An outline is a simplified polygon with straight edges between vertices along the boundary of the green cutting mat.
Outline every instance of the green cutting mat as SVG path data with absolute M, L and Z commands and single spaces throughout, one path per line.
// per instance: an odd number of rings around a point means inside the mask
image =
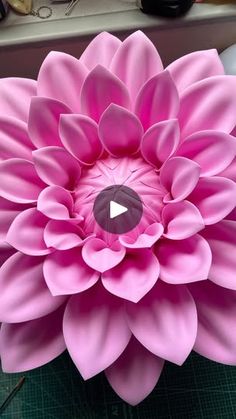
M 107 383 L 105 378 L 102 374 L 86 382 L 83 381 L 69 357 L 67 352 L 49 364 L 26 374 L 26 380 L 23 386 L 11 402 L 1 417 L 7 419 L 117 419 L 203 419 L 236 419 L 236 368 L 213 363 L 195 354 L 191 355 L 181 368 L 167 363 L 157 386 L 148 398 L 137 407 L 131 407 L 119 399 Z M 0 373 L 0 405 L 23 374 L 6 374 Z

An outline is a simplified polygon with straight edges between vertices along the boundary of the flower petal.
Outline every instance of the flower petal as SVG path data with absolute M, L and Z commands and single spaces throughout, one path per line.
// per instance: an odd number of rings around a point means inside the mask
M 66 105 L 61 102 L 57 100 L 45 97 L 34 97 L 31 102 L 30 111 L 29 110 L 28 132 L 31 140 L 35 147 L 39 148 L 47 146 L 62 146 L 58 131 L 59 120 L 61 114 L 68 114 L 72 112 Z
M 198 209 L 190 202 L 185 200 L 185 201 L 168 204 L 163 208 L 162 215 L 162 221 L 165 227 L 165 232 L 164 236 L 170 239 L 177 240 L 181 240 L 190 237 L 195 234 L 199 231 L 203 229 L 205 225 Z
M 206 240 L 197 234 L 184 240 L 173 241 L 175 240 L 164 240 L 158 243 L 156 250 L 156 254 L 160 263 L 160 278 L 166 282 L 173 284 L 178 284 L 199 281 L 207 279 L 211 265 L 212 256 L 210 248 Z
M 6 236 L 6 235 L 11 224 L 17 215 L 23 211 L 29 208 L 29 205 L 25 204 L 21 204 L 9 201 L 1 197 L 0 198 L 0 241 L 5 240 Z
M 166 284 L 159 280 L 157 284 L 138 304 L 128 303 L 126 304 L 128 324 L 132 332 L 139 342 L 155 355 L 180 365 L 184 362 L 192 349 L 195 341 L 197 330 L 197 316 L 195 304 L 191 295 L 185 286 L 175 286 Z
M 2 266 L 5 261 L 13 255 L 16 251 L 14 248 L 5 242 L 4 241 L 0 241 L 0 267 Z
M 147 249 L 143 249 L 141 250 L 134 250 L 126 255 L 123 261 L 116 267 L 102 274 L 102 281 L 104 286 L 108 291 L 117 296 L 130 301 L 137 302 L 152 288 L 158 279 L 159 275 L 159 264 L 157 259 L 151 250 Z
M 173 202 L 178 202 L 184 199 L 192 192 L 199 180 L 200 170 L 200 166 L 196 163 L 184 157 L 173 157 L 166 161 L 162 167 L 160 173 L 160 179 L 162 184 L 166 189 L 169 192 L 164 199 L 164 203 Z
M 236 78 L 233 76 L 216 76 L 214 77 L 210 77 L 194 84 L 186 89 L 181 97 L 179 119 L 181 130 L 181 135 L 183 139 L 195 132 L 205 130 L 211 130 L 222 131 L 229 134 L 235 126 L 235 118 L 234 113 L 236 106 Z
M 49 362 L 61 354 L 66 348 L 62 331 L 62 322 L 64 311 L 64 306 L 63 306 L 44 317 L 22 323 L 11 324 L 3 323 L 0 332 L 0 348 L 2 367 L 3 371 L 8 373 L 25 371 L 33 369 L 43 365 Z
M 220 176 L 233 180 L 235 183 L 236 181 L 236 158 L 234 158 L 230 165 L 224 170 L 220 173 L 219 172 L 219 176 Z M 226 153 L 226 150 L 224 150 L 224 153 Z
M 84 65 L 81 62 L 71 55 L 55 51 L 51 51 L 44 60 L 38 75 L 37 92 L 38 96 L 47 97 L 61 101 L 70 108 L 73 112 L 78 113 L 80 110 L 80 100 L 79 100 L 81 88 L 88 71 Z
M 130 156 L 135 153 L 139 149 L 143 131 L 142 125 L 136 116 L 127 110 L 121 107 L 114 104 L 111 104 L 105 111 L 102 115 L 99 124 L 99 136 L 105 149 L 112 155 L 116 157 Z
M 139 118 L 145 130 L 154 124 L 161 121 L 176 118 L 179 110 L 179 100 L 178 93 L 175 86 L 173 81 L 169 73 L 165 70 L 147 81 L 145 85 L 141 89 L 137 97 L 135 107 L 135 113 Z
M 109 383 L 115 392 L 125 401 L 133 406 L 138 404 L 150 394 L 158 381 L 164 365 L 164 360 L 152 354 L 133 337 L 132 337 L 127 347 L 118 359 L 111 366 L 106 369 L 105 373 Z
M 142 31 L 136 31 L 125 39 L 114 55 L 110 68 L 112 72 L 122 80 L 128 88 L 132 100 L 135 100 L 140 88 L 152 77 L 163 70 L 161 59 L 154 45 Z M 137 69 L 137 63 L 139 63 L 138 68 L 138 72 Z
M 33 146 L 28 136 L 26 123 L 18 119 L 12 117 L 0 116 L 0 125 L 1 129 L 0 134 L 0 160 L 4 160 L 16 157 L 25 159 L 30 160 L 32 159 L 32 154 Z
M 157 242 L 162 235 L 163 231 L 163 227 L 161 223 L 153 223 L 148 226 L 143 233 L 138 236 L 135 240 L 132 236 L 126 235 L 121 235 L 119 239 L 120 243 L 127 248 L 131 248 L 135 249 L 142 248 L 150 248 L 154 245 L 153 244 Z
M 2 78 L 0 81 L 0 115 L 5 116 L 13 117 L 21 120 L 27 122 L 28 118 L 30 104 L 32 96 L 36 96 L 36 81 L 28 79 L 20 78 Z
M 125 256 L 126 251 L 124 247 L 118 242 L 120 241 L 115 241 L 110 247 L 102 240 L 98 238 L 92 238 L 87 241 L 84 245 L 82 249 L 82 256 L 87 265 L 96 270 L 100 272 L 104 272 L 112 268 L 120 263 Z
M 26 254 L 35 256 L 48 254 L 52 251 L 47 248 L 43 238 L 44 229 L 48 221 L 46 217 L 34 208 L 31 208 L 24 211 L 17 216 L 14 220 L 10 227 L 6 238 L 7 242 L 13 246 L 16 249 Z
M 103 66 L 108 68 L 113 57 L 115 53 L 122 43 L 118 38 L 106 32 L 102 32 L 96 36 L 89 44 L 81 56 L 79 61 L 84 65 L 90 70 L 91 70 L 99 64 L 103 65 Z
M 47 256 L 45 260 L 43 269 L 45 280 L 53 296 L 60 295 L 74 294 L 86 290 L 96 283 L 99 277 L 98 273 L 94 271 L 86 265 L 82 258 L 80 248 L 73 248 L 73 249 L 62 251 L 56 251 L 50 255 Z
M 0 176 L 1 180 L 0 189 L 0 195 L 5 198 L 11 201 L 18 203 L 31 203 L 36 201 L 39 194 L 42 189 L 45 185 L 38 176 L 35 170 L 34 164 L 27 160 L 15 158 L 0 162 Z
M 66 250 L 75 247 L 80 246 L 84 243 L 86 239 L 84 240 L 80 237 L 81 231 L 77 226 L 67 221 L 55 220 L 50 220 L 45 228 L 44 233 L 44 241 L 48 247 L 53 247 L 59 250 Z
M 81 173 L 81 169 L 78 161 L 73 158 L 64 148 L 51 146 L 53 147 L 45 147 L 40 149 L 33 152 L 33 157 L 35 165 L 36 170 L 38 174 L 43 181 L 49 185 L 57 185 L 70 190 L 73 191 L 77 183 Z
M 121 303 L 120 299 L 116 298 L 105 291 L 103 287 L 99 284 L 89 290 L 85 293 L 71 297 L 67 306 L 64 317 L 63 328 L 66 344 L 71 357 L 84 379 L 88 379 L 99 373 L 112 364 L 119 357 L 126 347 L 131 337 L 131 333 L 127 325 L 123 304 Z
M 73 211 L 73 203 L 74 205 L 73 199 L 70 193 L 65 189 L 59 186 L 49 186 L 43 190 L 40 194 L 38 198 L 37 205 L 37 209 L 45 215 L 50 218 L 57 220 L 65 220 L 69 219 L 72 215 Z
M 236 184 L 232 181 L 228 179 L 222 177 L 218 177 L 213 177 L 201 178 L 198 183 L 195 189 L 189 197 L 189 199 L 199 210 L 203 218 L 205 224 L 214 224 L 221 220 L 233 210 L 236 204 Z
M 100 65 L 99 65 L 90 72 L 85 81 L 82 88 L 81 95 L 81 108 L 82 112 L 89 116 L 97 122 L 99 121 L 100 117 L 106 108 L 112 103 L 129 108 L 130 99 L 129 98 L 128 92 L 126 87 L 119 79 L 106 69 Z
M 197 308 L 198 318 L 198 330 L 194 350 L 200 354 L 214 361 L 224 363 L 222 364 L 236 365 L 236 292 L 234 291 L 225 289 L 216 285 L 209 281 L 205 281 L 203 284 L 193 284 L 189 287 Z

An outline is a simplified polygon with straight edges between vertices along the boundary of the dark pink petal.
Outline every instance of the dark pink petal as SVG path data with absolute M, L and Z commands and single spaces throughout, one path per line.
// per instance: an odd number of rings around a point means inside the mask
M 16 251 L 15 249 L 4 241 L 0 241 L 0 267 L 2 266 L 5 261 L 13 255 Z
M 103 65 L 103 66 L 108 68 L 113 57 L 115 53 L 122 43 L 118 38 L 106 32 L 102 32 L 95 37 L 89 44 L 81 56 L 79 61 L 84 65 L 90 70 L 91 70 L 99 64 Z
M 11 224 L 17 215 L 23 211 L 29 208 L 29 205 L 25 204 L 21 204 L 9 201 L 1 197 L 0 198 L 0 241 L 5 240 L 6 236 L 6 235 Z
M 59 250 L 66 250 L 78 246 L 82 245 L 86 239 L 84 240 L 80 237 L 81 231 L 77 226 L 67 221 L 55 220 L 50 220 L 45 228 L 44 233 L 44 240 L 48 248 L 49 247 L 53 247 Z
M 102 371 L 112 364 L 119 357 L 126 347 L 131 337 L 131 333 L 127 325 L 123 304 L 121 300 L 107 293 L 101 285 L 94 287 L 82 294 L 71 297 L 67 306 L 64 317 L 63 328 L 67 348 L 71 357 L 84 379 L 89 379 Z
M 177 116 L 179 109 L 179 99 L 177 90 L 173 81 L 168 71 L 164 71 L 155 76 L 147 81 L 138 94 L 135 106 L 135 112 L 141 121 L 145 131 L 151 126 L 156 123 L 161 121 L 175 118 Z
M 62 146 L 61 141 L 59 135 L 58 128 L 60 116 L 62 114 L 68 114 L 72 112 L 66 105 L 61 102 L 54 99 L 49 98 L 45 97 L 36 97 L 32 99 L 30 108 L 28 126 L 28 130 L 30 138 L 35 147 L 39 148 L 47 146 Z
M 73 191 L 80 177 L 81 169 L 78 161 L 73 158 L 64 148 L 51 146 L 53 147 L 45 147 L 40 149 L 33 152 L 33 157 L 35 165 L 36 170 L 38 174 L 43 181 L 49 185 L 57 185 L 70 190 Z
M 13 117 L 21 120 L 27 122 L 28 118 L 30 104 L 32 96 L 36 96 L 36 81 L 34 80 L 20 78 L 16 78 L 4 78 L 0 80 L 0 115 L 5 116 Z
M 228 134 L 222 132 L 212 131 L 203 131 L 192 134 L 183 142 L 175 154 L 178 155 L 183 156 L 198 163 L 201 168 L 201 172 L 200 176 L 212 176 L 217 174 L 226 168 L 227 168 L 234 158 L 236 153 L 236 143 L 235 138 Z
M 64 220 L 68 219 L 72 216 L 74 203 L 71 194 L 65 189 L 59 186 L 50 186 L 42 190 L 38 198 L 37 205 L 37 209 L 45 215 L 50 218 L 57 220 Z
M 226 178 L 214 176 L 216 177 L 211 177 L 201 178 L 198 183 L 195 189 L 189 197 L 189 199 L 199 210 L 203 218 L 205 224 L 214 224 L 226 217 L 234 208 L 236 204 L 236 183 Z
M 99 277 L 98 273 L 94 271 L 86 265 L 82 258 L 80 248 L 73 248 L 73 249 L 62 251 L 56 251 L 47 257 L 45 260 L 43 269 L 45 280 L 53 296 L 54 295 L 63 295 L 79 293 L 89 288 L 96 283 Z
M 232 180 L 235 182 L 236 182 L 236 158 L 234 158 L 230 165 L 224 170 L 222 171 L 224 172 L 219 173 L 219 177 L 220 176 L 231 179 Z M 224 150 L 224 153 L 226 153 L 226 150 Z M 236 142 L 236 139 L 235 140 Z
M 166 161 L 162 167 L 160 173 L 160 178 L 162 185 L 167 189 L 168 193 L 164 199 L 164 202 L 178 202 L 186 198 L 193 190 L 196 186 L 199 180 L 200 170 L 200 166 L 196 163 L 184 157 L 173 157 Z
M 89 116 L 97 122 L 99 121 L 100 117 L 107 107 L 112 103 L 114 103 L 124 107 L 129 108 L 130 101 L 128 92 L 126 86 L 114 75 L 106 69 L 100 65 L 99 65 L 90 72 L 85 81 L 82 88 L 81 95 L 81 106 L 82 112 Z
M 130 301 L 137 302 L 146 295 L 154 285 L 158 279 L 160 270 L 158 260 L 150 249 L 143 249 L 141 250 L 134 250 L 126 255 L 123 261 L 116 267 L 102 274 L 102 281 L 105 288 L 111 293 L 117 296 Z
M 0 195 L 5 198 L 11 201 L 18 203 L 28 203 L 35 202 L 40 192 L 45 186 L 41 179 L 39 178 L 34 166 L 30 161 L 22 159 L 14 158 L 0 162 L 0 177 L 1 181 L 0 186 Z
M 53 297 L 48 288 L 45 282 L 43 274 L 43 257 L 34 257 L 25 255 L 19 252 L 17 252 L 6 261 L 0 270 L 0 322 L 17 323 L 35 319 L 46 315 L 54 311 L 65 301 L 65 297 Z
M 235 118 L 234 114 L 236 106 L 236 80 L 235 76 L 230 76 L 222 76 L 210 77 L 194 84 L 187 88 L 181 97 L 179 119 L 182 138 L 185 138 L 195 132 L 205 130 L 211 130 L 222 131 L 229 134 L 235 126 Z
M 198 232 L 204 228 L 204 222 L 198 209 L 191 203 L 185 200 L 185 201 L 168 204 L 163 208 L 162 215 L 162 221 L 165 228 L 164 232 L 166 233 L 163 235 L 169 239 L 177 240 L 181 240 L 190 237 Z
M 0 116 L 0 125 L 1 129 L 0 134 L 0 160 L 4 160 L 16 157 L 25 159 L 30 160 L 32 159 L 32 154 L 33 146 L 28 136 L 26 123 L 18 119 L 11 117 L 6 117 Z
M 176 241 L 172 240 L 164 240 L 158 243 L 156 250 L 156 254 L 160 263 L 160 278 L 166 282 L 173 284 L 180 284 L 204 280 L 208 278 L 209 270 L 210 270 L 212 257 L 210 248 L 206 240 L 197 234 L 184 240 L 180 240 Z
M 159 280 L 157 284 L 138 304 L 128 303 L 126 304 L 128 324 L 132 332 L 139 342 L 155 355 L 180 365 L 184 362 L 191 351 L 195 341 L 197 330 L 197 316 L 195 304 L 191 295 L 186 287 L 177 285 L 175 286 L 166 284 Z
M 35 256 L 48 254 L 51 250 L 47 248 L 43 238 L 44 230 L 48 220 L 45 216 L 34 208 L 31 208 L 24 211 L 17 216 L 14 220 L 9 229 L 7 234 L 6 241 L 10 244 L 16 249 L 26 254 Z
M 178 59 L 172 63 L 166 68 L 170 73 L 174 81 L 179 92 L 181 92 L 186 88 L 199 81 L 206 78 L 210 77 L 224 74 L 224 70 L 223 66 L 216 49 L 212 49 L 210 50 L 206 50 L 193 52 L 182 57 Z
M 47 97 L 58 100 L 62 102 L 69 107 L 72 111 L 76 113 L 80 111 L 80 90 L 88 72 L 85 66 L 74 57 L 68 54 L 55 51 L 51 51 L 47 56 L 43 62 L 38 75 L 37 92 L 38 96 Z
M 180 133 L 179 132 L 178 119 L 171 119 L 173 120 L 164 121 L 157 123 L 147 130 L 143 137 L 141 145 L 141 151 L 142 155 L 146 161 L 159 169 L 166 160 L 171 156 L 178 146 Z
M 121 107 L 114 104 L 111 104 L 105 111 L 102 115 L 99 124 L 99 136 L 105 149 L 112 155 L 116 157 L 128 156 L 133 154 L 139 149 L 143 131 L 142 125 L 136 116 L 127 110 Z
M 161 223 L 153 223 L 146 228 L 144 232 L 139 235 L 136 239 L 131 236 L 127 235 L 121 235 L 119 239 L 120 243 L 127 248 L 132 248 L 136 249 L 141 248 L 151 248 L 163 234 L 163 227 Z
M 87 265 L 96 270 L 100 272 L 104 272 L 114 267 L 120 263 L 125 256 L 126 252 L 124 247 L 117 241 L 113 242 L 112 246 L 109 246 L 102 240 L 98 238 L 92 238 L 87 241 L 84 245 L 82 249 L 82 256 Z
M 150 394 L 158 381 L 164 365 L 164 360 L 154 355 L 143 346 L 133 337 L 132 337 L 127 347 L 118 359 L 111 366 L 106 369 L 105 373 L 108 380 L 114 391 L 125 401 L 133 406 L 138 404 Z
M 98 127 L 96 123 L 90 118 L 84 115 L 79 114 L 75 115 L 62 115 L 60 121 L 59 131 L 61 140 L 65 148 L 75 157 L 85 164 L 92 164 L 99 158 L 102 153 L 103 149 L 102 145 L 98 137 Z
M 62 353 L 66 348 L 62 330 L 62 322 L 64 311 L 64 306 L 60 307 L 60 308 L 44 317 L 22 323 L 10 324 L 2 324 L 0 335 L 0 348 L 2 367 L 3 371 L 9 373 L 27 371 L 41 366 L 51 361 Z
M 111 71 L 121 79 L 127 85 L 132 100 L 135 100 L 140 88 L 152 77 L 163 70 L 161 59 L 154 45 L 153 44 L 142 31 L 136 31 L 125 39 L 115 54 L 111 63 Z M 138 70 L 137 67 L 137 62 L 138 64 Z
M 194 350 L 205 357 L 224 364 L 236 365 L 236 291 L 229 290 L 218 286 L 209 281 L 205 281 L 204 283 L 192 284 L 189 288 L 196 304 L 198 316 L 198 329 Z

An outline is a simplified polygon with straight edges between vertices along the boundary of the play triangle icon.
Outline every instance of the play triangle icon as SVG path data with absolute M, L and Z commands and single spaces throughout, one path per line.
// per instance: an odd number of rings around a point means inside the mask
M 119 204 L 114 201 L 111 200 L 110 203 L 110 218 L 112 219 L 128 211 L 128 208 Z

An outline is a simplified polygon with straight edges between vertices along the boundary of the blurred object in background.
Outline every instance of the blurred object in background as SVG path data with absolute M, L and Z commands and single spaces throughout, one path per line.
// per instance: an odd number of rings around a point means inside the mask
M 226 74 L 235 75 L 236 75 L 236 43 L 225 50 L 220 54 L 220 58 L 223 64 Z
M 0 0 L 0 21 L 6 17 L 8 10 L 8 5 L 6 1 L 4 0 Z
M 177 17 L 187 12 L 190 8 L 194 2 L 194 0 L 138 0 L 137 3 L 140 8 L 144 13 L 151 14 L 168 17 Z

